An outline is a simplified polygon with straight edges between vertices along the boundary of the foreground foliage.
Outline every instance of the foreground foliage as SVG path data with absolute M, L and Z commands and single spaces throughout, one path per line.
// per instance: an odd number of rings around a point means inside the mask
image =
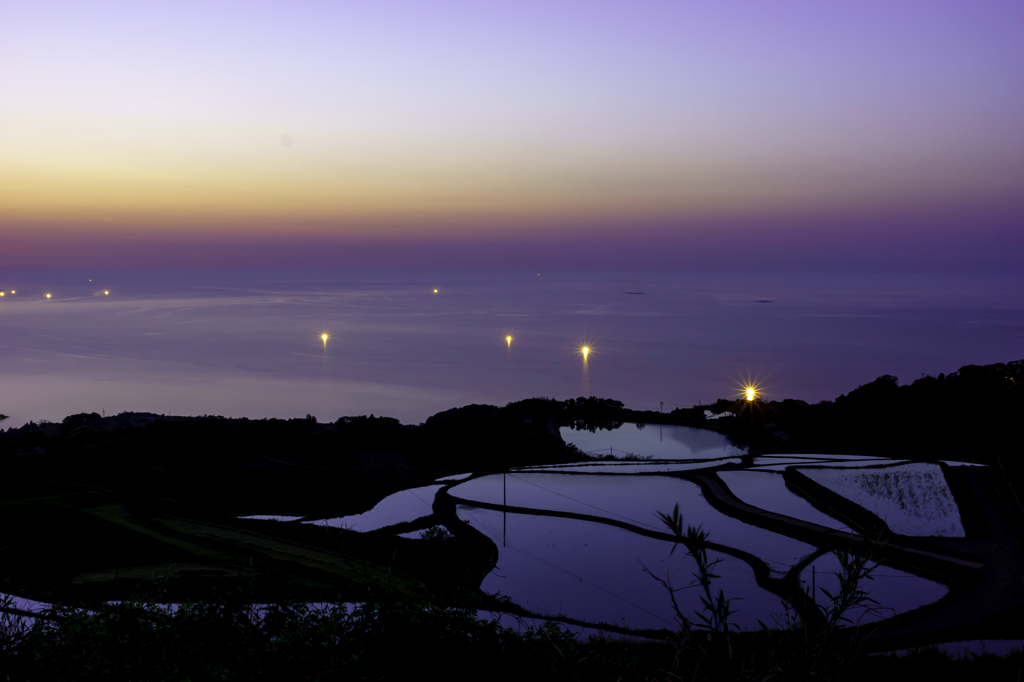
M 154 604 L 130 603 L 107 605 L 90 610 L 57 609 L 30 626 L 8 617 L 0 634 L 0 679 L 57 680 L 126 679 L 135 680 L 246 680 L 405 679 L 436 670 L 449 679 L 499 678 L 595 679 L 611 669 L 628 676 L 648 677 L 656 673 L 660 645 L 591 646 L 552 624 L 536 629 L 503 628 L 495 621 L 479 619 L 473 610 L 391 600 L 354 606 L 338 605 L 257 606 L 200 603 L 183 605 L 174 610 Z
M 536 680 L 856 680 L 871 674 L 890 675 L 925 671 L 932 680 L 961 679 L 980 674 L 987 679 L 1017 680 L 1023 659 L 1019 654 L 1006 658 L 985 657 L 955 662 L 932 650 L 900 658 L 856 655 L 841 647 L 823 647 L 793 627 L 746 634 L 710 629 L 689 631 L 687 643 L 579 638 L 552 624 L 536 628 L 506 628 L 493 621 L 478 618 L 475 610 L 385 598 L 381 601 L 354 606 L 304 605 L 185 604 L 173 609 L 153 603 L 129 602 L 88 609 L 57 608 L 31 623 L 9 614 L 0 614 L 0 680 L 249 680 L 418 679 L 437 674 L 445 679 Z

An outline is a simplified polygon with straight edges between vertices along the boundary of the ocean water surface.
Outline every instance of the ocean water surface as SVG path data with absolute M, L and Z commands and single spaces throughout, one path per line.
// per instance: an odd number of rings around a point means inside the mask
M 414 424 L 441 410 L 471 403 L 499 404 L 535 396 L 573 397 L 593 395 L 621 400 L 634 409 L 669 409 L 735 395 L 742 381 L 758 380 L 769 398 L 831 399 L 885 373 L 909 382 L 925 373 L 949 372 L 961 366 L 1020 359 L 1024 340 L 1024 277 L 611 273 L 375 273 L 19 272 L 0 272 L 0 413 L 9 415 L 4 428 L 80 412 L 144 411 L 169 414 L 268 417 L 315 416 L 323 422 L 355 414 L 389 415 Z M 584 343 L 593 349 L 585 362 L 577 351 Z

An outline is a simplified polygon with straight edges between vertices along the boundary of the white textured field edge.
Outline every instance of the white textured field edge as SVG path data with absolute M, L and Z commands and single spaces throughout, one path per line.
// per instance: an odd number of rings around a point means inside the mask
M 891 530 L 904 535 L 921 536 L 964 537 L 965 533 L 957 506 L 940 467 L 929 463 L 911 463 L 904 465 L 879 469 L 801 469 L 802 473 L 818 483 L 872 512 L 885 521 Z

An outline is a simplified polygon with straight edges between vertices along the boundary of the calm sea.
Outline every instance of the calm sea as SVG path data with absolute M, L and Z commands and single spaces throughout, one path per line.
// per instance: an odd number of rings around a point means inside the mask
M 441 410 L 470 403 L 501 403 L 534 396 L 572 397 L 590 395 L 619 399 L 636 409 L 666 409 L 733 396 L 747 379 L 758 382 L 770 398 L 830 399 L 880 375 L 892 373 L 904 381 L 961 367 L 1024 358 L 1024 277 L 722 274 L 524 273 L 481 274 L 359 273 L 88 273 L 2 272 L 0 307 L 0 413 L 11 415 L 4 428 L 85 411 L 272 417 L 316 416 L 321 422 L 355 414 L 389 415 L 414 424 Z M 593 348 L 585 363 L 577 350 L 583 343 Z

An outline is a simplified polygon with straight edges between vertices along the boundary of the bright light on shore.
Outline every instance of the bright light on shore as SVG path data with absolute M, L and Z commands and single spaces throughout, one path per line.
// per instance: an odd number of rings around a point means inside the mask
M 764 400 L 765 393 L 764 386 L 758 378 L 753 378 L 748 376 L 745 378 L 740 378 L 737 385 L 736 399 L 747 403 L 755 403 Z
M 438 289 L 434 288 L 436 289 L 433 289 L 433 293 L 436 294 L 438 293 Z
M 585 346 L 581 346 L 580 351 L 584 360 L 587 360 L 591 349 L 590 348 L 589 346 L 583 345 Z
M 105 290 L 104 293 L 104 295 L 109 295 L 109 291 L 107 290 Z
M 509 336 L 506 336 L 506 342 L 510 348 L 513 338 L 511 335 L 507 335 Z
M 326 347 L 328 341 L 330 337 L 328 333 L 327 334 L 326 332 L 321 334 L 320 338 L 321 338 L 325 347 Z
M 48 293 L 44 296 L 48 299 L 50 299 L 52 294 Z

